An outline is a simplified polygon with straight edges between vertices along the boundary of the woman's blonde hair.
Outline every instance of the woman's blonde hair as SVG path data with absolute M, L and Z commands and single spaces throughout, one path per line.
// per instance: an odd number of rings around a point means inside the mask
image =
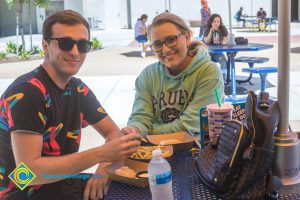
M 166 23 L 171 23 L 175 25 L 180 31 L 184 33 L 189 33 L 191 37 L 192 35 L 192 31 L 189 26 L 185 23 L 183 19 L 176 15 L 169 13 L 162 13 L 154 18 L 151 25 L 149 26 L 148 27 L 148 37 L 151 42 L 151 31 L 152 27 L 159 26 Z

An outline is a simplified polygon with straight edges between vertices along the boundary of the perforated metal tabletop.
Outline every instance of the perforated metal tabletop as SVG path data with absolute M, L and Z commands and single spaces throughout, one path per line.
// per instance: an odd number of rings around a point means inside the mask
M 173 188 L 174 200 L 189 200 L 191 199 L 196 200 L 202 199 L 207 200 L 219 200 L 218 198 L 201 184 L 198 178 L 194 169 L 193 158 L 190 152 L 186 151 L 176 152 L 170 160 L 170 164 L 172 168 Z M 113 181 L 111 181 L 105 200 L 151 200 L 151 195 L 149 188 L 140 188 Z M 300 200 L 299 186 L 295 188 L 299 191 L 296 191 L 293 187 L 293 193 L 282 190 L 282 194 L 279 195 L 279 199 L 290 200 Z

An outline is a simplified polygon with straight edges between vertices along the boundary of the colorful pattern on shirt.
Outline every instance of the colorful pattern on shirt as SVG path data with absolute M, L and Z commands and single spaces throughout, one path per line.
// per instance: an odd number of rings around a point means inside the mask
M 21 134 L 25 132 L 36 134 L 40 134 L 43 138 L 42 156 L 56 156 L 65 155 L 78 152 L 81 136 L 82 128 L 95 123 L 107 116 L 107 114 L 91 90 L 79 79 L 73 78 L 69 81 L 64 90 L 60 89 L 53 81 L 42 66 L 40 66 L 31 72 L 23 75 L 16 79 L 8 88 L 2 96 L 0 100 L 0 199 L 11 197 L 15 199 L 25 199 L 39 190 L 42 185 L 32 186 L 26 188 L 22 191 L 14 185 L 14 183 L 7 177 L 16 167 L 12 150 L 11 141 L 11 132 L 16 131 L 15 134 Z

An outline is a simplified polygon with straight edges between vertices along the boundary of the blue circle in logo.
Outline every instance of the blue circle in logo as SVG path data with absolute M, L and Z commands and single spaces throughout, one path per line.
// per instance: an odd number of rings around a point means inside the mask
M 22 180 L 26 180 L 27 178 L 27 174 L 25 172 L 21 172 L 19 175 L 19 179 Z

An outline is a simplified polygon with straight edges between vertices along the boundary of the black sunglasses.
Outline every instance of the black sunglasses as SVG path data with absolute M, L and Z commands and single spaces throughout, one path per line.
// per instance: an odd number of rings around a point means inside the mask
M 48 41 L 55 40 L 59 41 L 58 42 L 58 45 L 61 50 L 66 51 L 70 51 L 76 43 L 79 52 L 84 53 L 85 53 L 89 52 L 91 48 L 92 42 L 91 42 L 87 40 L 82 39 L 77 41 L 72 39 L 68 37 L 64 37 L 62 38 L 47 38 Z
M 170 48 L 175 47 L 178 43 L 178 37 L 183 34 L 185 33 L 181 32 L 180 34 L 176 35 L 171 35 L 165 38 L 166 39 L 162 41 L 158 40 L 153 42 L 150 46 L 151 49 L 156 52 L 159 52 L 163 50 L 163 44 L 164 44 Z

